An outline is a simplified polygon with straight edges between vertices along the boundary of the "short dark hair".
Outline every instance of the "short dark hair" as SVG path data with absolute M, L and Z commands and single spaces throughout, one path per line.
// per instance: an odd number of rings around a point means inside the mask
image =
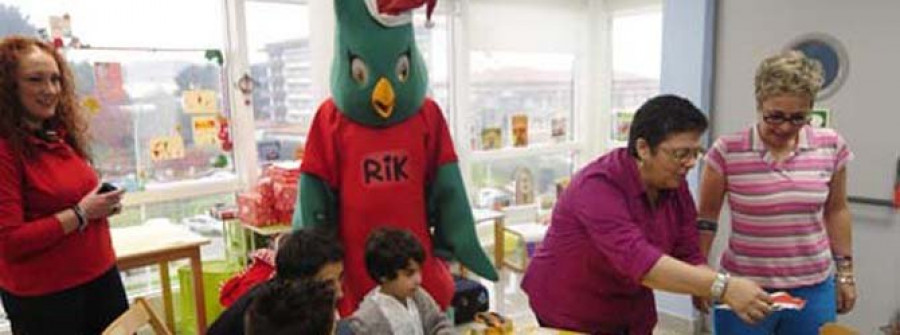
M 659 144 L 671 135 L 687 132 L 704 132 L 709 125 L 705 115 L 687 99 L 673 95 L 660 95 L 646 101 L 637 111 L 630 127 L 627 146 L 630 154 L 634 157 L 638 157 L 636 140 L 643 138 L 654 152 Z
M 391 228 L 380 228 L 375 230 L 368 236 L 365 247 L 365 263 L 368 274 L 376 282 L 381 283 L 383 278 L 390 280 L 396 279 L 400 270 L 407 268 L 411 259 L 421 265 L 424 261 L 425 255 L 423 247 L 417 238 L 407 230 Z
M 249 335 L 316 335 L 331 334 L 334 327 L 335 316 L 334 311 L 336 300 L 335 292 L 331 284 L 312 280 L 290 280 L 276 279 L 260 284 L 264 285 L 248 307 L 245 316 L 245 333 Z
M 276 265 L 276 277 L 287 279 L 300 279 L 313 278 L 321 268 L 330 263 L 342 262 L 344 258 L 344 249 L 332 231 L 320 228 L 305 227 L 294 231 L 283 237 L 279 243 L 275 261 Z

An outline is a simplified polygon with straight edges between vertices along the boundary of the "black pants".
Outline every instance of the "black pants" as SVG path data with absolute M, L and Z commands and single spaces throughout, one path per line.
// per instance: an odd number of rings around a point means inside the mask
M 14 335 L 92 335 L 99 334 L 114 320 L 128 309 L 128 302 L 118 269 L 114 267 L 96 279 L 76 287 L 59 292 L 41 296 L 27 297 L 20 297 L 1 290 L 2 303 L 10 321 Z

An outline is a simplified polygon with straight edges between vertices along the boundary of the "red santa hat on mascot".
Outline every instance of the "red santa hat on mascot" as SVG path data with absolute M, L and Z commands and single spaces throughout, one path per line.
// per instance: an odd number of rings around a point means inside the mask
M 431 17 L 436 5 L 436 0 L 364 0 L 367 8 L 371 16 L 382 25 L 389 27 L 393 27 L 411 23 L 412 19 L 411 10 L 426 4 L 426 14 L 427 22 L 426 26 L 432 27 Z

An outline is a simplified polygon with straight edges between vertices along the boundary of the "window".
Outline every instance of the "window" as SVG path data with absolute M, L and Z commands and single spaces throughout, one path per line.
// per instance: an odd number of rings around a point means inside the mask
M 451 43 L 449 18 L 445 7 L 440 1 L 431 18 L 432 26 L 427 28 L 424 12 L 420 10 L 414 17 L 414 27 L 416 44 L 425 61 L 429 79 L 427 95 L 439 105 L 450 123 L 452 124 L 453 116 L 450 95 L 450 63 Z
M 250 72 L 254 82 L 253 105 L 258 162 L 262 164 L 280 160 L 292 160 L 299 156 L 303 149 L 308 130 L 320 101 L 314 101 L 313 93 L 311 46 L 309 35 L 309 6 L 301 3 L 249 1 L 246 4 L 247 49 Z
M 313 45 L 309 31 L 323 27 L 310 27 L 310 6 L 305 2 L 251 1 L 246 2 L 247 49 L 251 76 L 254 80 L 253 105 L 258 160 L 261 165 L 280 160 L 292 160 L 297 158 L 304 148 L 308 130 L 321 100 L 315 96 L 315 90 L 326 90 L 330 87 L 314 87 L 317 83 L 313 78 Z M 429 95 L 441 105 L 446 113 L 449 108 L 449 83 L 448 79 L 449 27 L 447 18 L 440 7 L 432 17 L 433 27 L 426 29 L 424 15 L 415 15 L 416 38 L 419 49 L 428 64 L 430 84 Z
M 190 1 L 170 0 L 139 1 L 95 0 L 70 1 L 66 0 L 51 0 L 27 1 L 5 1 L 3 6 L 19 11 L 16 20 L 10 17 L 11 21 L 22 21 L 19 29 L 9 32 L 0 31 L 0 33 L 33 33 L 43 28 L 48 36 L 54 31 L 50 24 L 51 17 L 68 15 L 70 19 L 71 35 L 79 39 L 80 43 L 98 47 L 155 48 L 195 48 L 204 49 L 221 48 L 224 43 L 222 7 L 222 0 L 194 0 Z M 65 42 L 70 42 L 70 38 L 65 38 Z
M 94 161 L 103 178 L 129 190 L 125 211 L 111 220 L 114 226 L 139 224 L 152 218 L 162 218 L 178 224 L 203 213 L 216 203 L 233 201 L 233 191 L 238 189 L 232 152 L 222 149 L 217 123 L 207 121 L 229 116 L 228 88 L 224 83 L 222 64 L 215 57 L 224 45 L 224 2 L 220 0 L 166 0 L 144 1 L 90 0 L 79 1 L 55 0 L 0 3 L 0 37 L 13 34 L 60 36 L 67 46 L 63 51 L 74 72 L 79 100 L 90 114 Z M 206 102 L 199 111 L 183 99 L 187 92 L 200 90 L 212 92 L 200 94 Z M 203 248 L 204 258 L 222 258 L 221 239 L 213 239 L 213 245 Z M 70 34 L 50 24 L 51 18 L 67 16 L 70 23 Z M 141 287 L 139 276 L 125 273 L 125 284 L 129 289 Z M 193 224 L 192 229 L 210 236 L 215 235 L 215 228 Z M 174 145 L 164 156 L 156 145 L 177 143 L 179 138 L 181 146 Z
M 471 43 L 466 51 L 468 84 L 464 100 L 468 107 L 458 115 L 468 132 L 462 143 L 456 143 L 468 153 L 466 159 L 471 197 L 476 208 L 495 208 L 515 203 L 516 189 L 523 190 L 517 175 L 531 175 L 530 184 L 523 189 L 532 195 L 525 202 L 538 201 L 548 209 L 556 199 L 556 185 L 573 173 L 582 143 L 576 133 L 576 125 L 584 111 L 578 101 L 584 86 L 579 84 L 579 73 L 583 73 L 585 51 L 583 37 L 587 35 L 588 3 L 577 1 L 540 2 L 536 1 L 472 0 L 466 23 Z M 543 22 L 537 26 L 531 22 Z
M 569 54 L 502 52 L 474 51 L 470 53 L 471 73 L 470 102 L 476 112 L 472 115 L 471 124 L 476 129 L 470 142 L 478 143 L 473 150 L 487 150 L 504 148 L 523 147 L 570 141 L 572 137 L 571 121 L 574 114 L 574 55 Z M 516 133 L 517 120 L 523 120 L 526 134 Z M 499 143 L 495 136 L 499 130 Z
M 72 49 L 66 51 L 66 57 L 76 74 L 76 89 L 82 105 L 97 104 L 93 109 L 89 108 L 93 158 L 102 178 L 132 192 L 164 189 L 175 183 L 184 182 L 231 180 L 235 178 L 232 154 L 219 140 L 219 119 L 225 117 L 221 99 L 222 68 L 216 62 L 205 59 L 205 51 L 149 51 L 140 49 L 112 50 L 94 50 Z M 211 100 L 209 109 L 192 111 L 188 100 L 192 92 L 209 91 Z
M 612 126 L 611 143 L 615 146 L 626 146 L 628 131 L 634 113 L 643 102 L 659 93 L 661 65 L 662 31 L 662 13 L 660 7 L 651 7 L 642 9 L 618 11 L 612 14 L 612 87 L 611 120 Z
M 19 26 L 3 33 L 40 33 L 49 37 L 60 37 L 66 46 L 63 51 L 75 74 L 78 99 L 89 113 L 94 160 L 103 179 L 129 190 L 128 204 L 135 205 L 147 202 L 196 196 L 197 184 L 216 185 L 200 194 L 235 188 L 236 180 L 232 154 L 218 135 L 230 132 L 230 127 L 220 127 L 229 116 L 223 77 L 221 56 L 224 22 L 222 4 L 219 0 L 134 2 L 107 0 L 92 0 L 75 3 L 62 0 L 49 0 L 38 2 L 19 2 L 8 7 L 19 16 Z M 200 110 L 193 107 L 187 97 L 202 97 L 205 102 Z M 69 23 L 68 30 L 50 22 L 64 16 Z M 165 24 L 159 24 L 159 18 L 165 18 Z

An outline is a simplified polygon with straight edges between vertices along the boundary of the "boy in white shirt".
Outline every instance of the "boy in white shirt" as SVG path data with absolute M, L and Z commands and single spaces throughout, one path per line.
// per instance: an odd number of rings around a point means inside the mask
M 369 276 L 379 284 L 365 298 L 356 312 L 346 320 L 354 334 L 382 334 L 415 335 L 452 334 L 452 324 L 430 295 L 421 286 L 421 265 L 425 258 L 425 253 L 421 244 L 410 231 L 388 228 L 381 228 L 372 232 L 367 239 L 365 253 L 365 262 Z

